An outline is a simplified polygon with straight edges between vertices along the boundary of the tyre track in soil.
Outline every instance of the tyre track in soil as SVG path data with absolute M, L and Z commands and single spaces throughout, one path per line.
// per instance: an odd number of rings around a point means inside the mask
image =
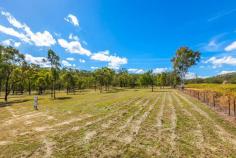
M 165 100 L 164 95 L 165 97 L 165 92 L 161 92 L 163 93 L 157 93 L 158 97 L 156 98 L 157 100 L 152 103 L 154 106 L 152 110 L 151 110 L 149 114 L 146 118 L 142 123 L 139 130 L 138 134 L 135 137 L 132 142 L 123 147 L 124 149 L 124 151 L 120 151 L 119 157 L 121 154 L 125 155 L 130 152 L 134 155 L 133 156 L 134 158 L 136 154 L 137 152 L 141 152 L 146 155 L 144 156 L 146 157 L 156 157 L 160 156 L 159 145 L 159 143 L 160 135 L 156 135 L 158 134 L 158 130 L 156 126 L 156 120 L 157 116 L 160 111 L 160 107 L 161 105 L 165 105 Z
M 124 109 L 123 112 L 119 111 L 117 111 L 114 115 L 114 113 L 109 115 L 109 117 L 102 118 L 99 118 L 92 123 L 90 124 L 85 124 L 84 126 L 80 126 L 80 127 L 77 131 L 84 129 L 85 130 L 90 128 L 93 126 L 97 126 L 99 127 L 95 129 L 97 130 L 89 130 L 83 134 L 78 136 L 76 140 L 70 141 L 70 144 L 72 143 L 73 145 L 68 145 L 62 150 L 66 150 L 70 148 L 75 145 L 82 147 L 87 145 L 85 144 L 90 144 L 91 140 L 92 142 L 94 137 L 96 140 L 100 135 L 101 137 L 103 132 L 104 134 L 106 130 L 110 128 L 114 129 L 114 126 L 119 123 L 119 120 L 126 116 L 123 115 L 124 112 L 127 112 L 132 109 L 136 107 L 136 109 L 139 105 L 140 104 L 146 100 L 145 98 L 141 98 L 141 99 L 134 103 L 135 104 L 131 106 L 127 109 Z M 111 124 L 105 128 L 101 127 L 105 124 L 104 123 L 108 122 L 111 121 L 113 122 Z M 110 117 L 111 119 L 111 120 L 109 119 Z M 82 149 L 77 149 L 80 150 Z M 96 124 L 97 123 L 99 124 Z M 73 143 L 74 142 L 76 143 Z M 61 153 L 61 150 L 60 151 Z
M 95 133 L 91 138 L 90 136 L 90 140 L 94 135 L 94 137 L 99 135 L 102 134 L 104 135 L 106 129 L 110 128 L 110 127 L 112 128 L 122 120 L 124 113 L 128 113 L 128 111 L 133 109 L 134 108 L 138 107 L 140 110 L 139 106 L 144 102 L 145 102 L 146 99 L 141 99 L 143 100 L 140 100 L 133 105 L 135 106 L 130 106 L 129 108 L 124 110 L 125 111 L 119 112 L 118 112 L 112 115 L 112 118 L 110 118 L 110 117 L 103 120 L 105 122 L 101 122 L 98 124 L 96 124 L 94 125 L 99 127 L 97 129 L 92 131 L 88 131 L 88 135 L 92 132 Z M 85 139 L 87 135 L 87 134 L 85 134 Z M 105 125 L 105 129 L 104 127 Z
M 164 93 L 164 95 L 163 99 L 160 105 L 160 110 L 157 115 L 156 118 L 156 127 L 158 132 L 157 133 L 158 139 L 159 137 L 158 142 L 162 141 L 161 140 L 162 126 L 163 120 L 163 118 L 162 120 L 165 105 L 166 99 L 166 92 L 162 92 Z
M 39 132 L 43 132 L 51 130 L 56 130 L 57 128 L 72 124 L 73 123 L 85 120 L 86 119 L 92 118 L 94 117 L 98 117 L 99 115 L 98 116 L 84 115 L 83 117 L 79 116 L 78 117 L 74 117 L 65 121 L 60 122 L 56 123 L 52 124 L 54 125 L 38 126 L 33 128 L 34 131 Z M 120 109 L 127 104 L 135 101 L 139 99 L 138 97 L 134 97 L 136 98 L 128 99 L 130 100 L 117 104 L 119 103 L 115 103 L 109 106 L 113 107 L 111 106 L 117 106 L 122 105 L 122 107 L 120 107 Z M 75 129 L 77 128 L 75 127 L 74 127 Z M 71 130 L 70 128 L 69 132 Z M 128 103 L 124 103 L 126 102 L 127 102 Z
M 177 153 L 179 152 L 176 152 L 176 141 L 177 137 L 176 132 L 177 121 L 176 110 L 173 104 L 173 97 L 171 92 L 168 92 L 171 94 L 168 94 L 170 97 L 171 114 L 171 129 L 170 127 L 171 137 L 170 142 L 171 146 L 171 150 L 170 155 Z
M 208 120 L 213 123 L 218 132 L 219 137 L 224 141 L 228 141 L 232 143 L 236 149 L 236 137 L 232 135 L 226 131 L 225 130 L 225 129 L 216 123 L 215 120 L 210 117 L 207 113 L 208 112 L 206 112 L 197 106 L 195 104 L 190 98 L 191 97 L 186 98 L 187 96 L 180 95 L 183 100 L 185 100 L 188 104 L 192 106 L 194 110 L 198 112 L 199 114 L 203 116 Z
M 136 139 L 138 135 L 140 130 L 142 127 L 142 125 L 144 122 L 148 117 L 153 110 L 156 104 L 157 104 L 160 97 L 159 96 L 155 97 L 155 98 L 153 102 L 149 102 L 149 106 L 148 107 L 140 117 L 140 119 L 134 120 L 132 124 L 131 122 L 131 126 L 130 128 L 128 138 L 127 136 L 127 132 L 123 134 L 125 135 L 121 138 L 125 144 L 124 149 L 126 149 L 120 152 L 121 155 L 125 155 L 125 153 L 128 149 L 129 148 L 132 146 L 134 145 L 132 144 L 137 144 L 136 141 L 137 141 Z
M 178 96 L 181 98 L 190 105 L 192 106 L 193 110 L 197 112 L 204 117 L 214 125 L 214 127 L 218 130 L 215 130 L 215 131 L 221 140 L 226 143 L 229 142 L 233 145 L 234 149 L 236 149 L 236 137 L 227 132 L 226 130 L 215 122 L 215 120 L 210 117 L 207 112 L 206 112 L 200 108 L 190 99 L 193 99 L 189 97 L 184 94 L 179 94 L 178 92 Z M 201 102 L 200 104 L 202 104 Z
M 168 157 L 172 155 L 176 155 L 177 157 L 178 153 L 176 147 L 176 141 L 177 137 L 176 132 L 176 127 L 177 119 L 175 107 L 173 105 L 173 99 L 169 91 L 168 93 L 165 92 L 163 99 L 160 106 L 161 106 L 159 111 L 156 117 L 157 124 L 156 129 L 157 127 L 158 139 L 158 145 L 156 149 L 157 150 L 159 150 L 159 155 L 157 156 L 161 156 Z
M 131 111 L 132 110 L 134 111 L 127 117 L 122 117 L 124 118 L 120 120 L 122 121 L 116 120 L 116 122 L 112 126 L 104 131 L 101 131 L 99 135 L 97 133 L 96 137 L 97 136 L 94 141 L 89 144 L 93 146 L 95 146 L 90 148 L 93 149 L 89 151 L 91 155 L 89 156 L 93 156 L 96 157 L 99 155 L 108 155 L 112 150 L 112 148 L 116 148 L 116 145 L 118 145 L 113 143 L 113 142 L 117 142 L 119 144 L 124 144 L 120 137 L 122 136 L 120 135 L 126 131 L 124 130 L 127 130 L 134 120 L 138 115 L 141 115 L 141 113 L 150 101 L 150 98 L 149 98 L 143 102 L 145 103 L 138 106 L 140 107 L 136 109 L 132 109 L 135 107 L 131 107 Z M 96 150 L 98 146 L 104 150 L 102 152 L 101 150 L 99 154 L 98 151 L 99 150 Z M 103 142 L 99 141 L 100 139 L 104 141 Z M 99 142 L 99 144 L 96 143 Z
M 38 154 L 40 150 L 44 150 L 45 155 L 43 156 L 46 157 L 50 157 L 53 152 L 53 149 L 56 144 L 57 143 L 50 138 L 46 138 L 49 136 L 43 135 L 41 137 L 42 146 L 38 149 L 35 150 L 33 155 L 36 154 L 36 155 Z M 56 135 L 58 135 L 65 134 L 71 131 L 75 131 L 75 132 L 83 128 L 85 128 L 101 121 L 110 117 L 114 114 L 111 114 L 101 118 L 100 117 L 97 119 L 93 121 L 89 121 L 87 122 L 82 126 L 77 126 L 63 132 L 60 129 L 60 133 L 57 129 L 57 132 L 53 134 Z M 72 123 L 82 121 L 90 118 L 94 116 L 87 116 L 89 117 L 81 118 L 73 118 L 69 120 L 61 122 L 61 123 L 54 124 L 53 126 L 45 126 L 47 127 L 42 130 L 39 130 L 39 132 L 41 132 L 49 130 L 55 130 L 55 128 L 67 125 L 69 125 Z M 120 113 L 122 109 L 125 105 L 141 100 L 137 97 L 134 98 L 129 100 L 128 101 L 127 103 L 123 104 L 125 102 L 123 102 L 119 104 L 116 103 L 111 105 L 111 106 L 115 105 L 117 106 L 121 105 L 123 106 L 117 109 Z M 87 139 L 89 139 L 94 135 L 97 133 L 92 132 L 87 134 Z M 89 140 L 86 140 L 86 141 L 87 142 Z M 116 110 L 115 112 L 117 112 Z
M 83 120 L 83 118 L 72 118 L 72 119 L 55 124 L 51 126 L 44 126 L 40 128 L 41 127 L 35 127 L 34 130 L 35 132 L 31 131 L 32 132 L 28 132 L 22 133 L 22 135 L 29 134 L 33 134 L 36 132 L 39 134 L 37 137 L 41 143 L 42 144 L 41 147 L 37 148 L 37 149 L 30 153 L 28 153 L 29 156 L 27 157 L 34 157 L 35 154 L 37 158 L 38 153 L 40 156 L 40 152 L 38 152 L 43 150 L 43 153 L 45 153 L 45 157 L 50 157 L 53 151 L 52 148 L 56 143 L 46 136 L 51 134 L 44 134 L 45 131 L 51 130 L 55 130 L 55 128 L 71 124 L 72 123 Z M 3 141 L 5 142 L 0 144 L 2 145 L 6 145 L 11 144 L 14 142 L 12 141 Z M 28 117 L 28 115 L 21 117 L 24 118 L 29 118 L 33 117 L 34 119 L 34 114 L 30 114 Z M 136 100 L 140 98 L 136 97 L 129 100 L 128 103 L 136 101 Z M 115 103 L 110 106 L 112 106 L 119 105 Z M 124 102 L 120 103 L 121 104 Z M 88 125 L 90 124 L 85 124 Z M 88 116 L 87 118 L 89 118 Z M 54 134 L 56 134 L 55 132 Z M 20 133 L 19 135 L 21 135 Z M 6 142 L 8 143 L 5 143 Z
M 201 126 L 199 121 L 197 119 L 183 104 L 179 98 L 176 92 L 172 95 L 177 104 L 175 105 L 178 106 L 181 108 L 181 112 L 187 117 L 191 118 L 194 122 L 195 126 L 195 130 L 194 128 L 193 131 L 189 132 L 192 133 L 196 139 L 195 138 L 194 144 L 199 151 L 200 151 L 200 155 L 198 156 L 203 157 L 204 157 L 205 149 L 207 145 L 206 144 L 204 141 L 204 138 L 202 126 Z

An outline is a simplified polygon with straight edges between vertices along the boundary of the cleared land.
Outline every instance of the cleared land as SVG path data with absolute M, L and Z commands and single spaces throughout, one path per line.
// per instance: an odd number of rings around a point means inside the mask
M 10 105 L 5 107 L 0 108 L 0 157 L 236 157 L 236 125 L 226 121 L 200 102 L 175 90 L 168 89 L 152 92 L 148 89 L 141 90 L 127 90 L 111 93 L 100 94 L 92 91 L 82 92 L 77 95 L 71 95 L 59 94 L 58 99 L 54 101 L 47 96 L 40 96 L 39 105 L 39 111 L 34 111 L 32 107 L 33 101 L 31 96 L 12 96 Z
M 224 94 L 231 94 L 235 96 L 236 96 L 236 84 L 189 84 L 185 86 L 188 88 L 190 88 L 200 90 L 204 90 L 218 92 Z

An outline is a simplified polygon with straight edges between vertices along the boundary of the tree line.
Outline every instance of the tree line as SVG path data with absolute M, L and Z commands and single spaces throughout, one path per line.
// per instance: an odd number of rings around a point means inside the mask
M 94 89 L 95 91 L 99 90 L 101 92 L 110 90 L 110 87 L 132 88 L 143 87 L 151 87 L 153 92 L 155 86 L 159 86 L 162 88 L 166 86 L 170 86 L 175 87 L 182 82 L 183 78 L 183 73 L 187 71 L 187 68 L 195 63 L 194 62 L 190 63 L 187 61 L 188 65 L 184 68 L 184 72 L 180 69 L 177 69 L 179 65 L 175 62 L 184 61 L 179 60 L 177 55 L 173 60 L 174 67 L 173 71 L 164 72 L 157 74 L 153 73 L 152 71 L 148 71 L 142 74 L 134 74 L 130 73 L 125 69 L 123 68 L 117 71 L 114 70 L 107 67 L 100 68 L 93 71 L 80 70 L 76 69 L 61 67 L 60 62 L 60 58 L 53 50 L 49 49 L 47 53 L 47 57 L 44 62 L 50 63 L 50 67 L 41 67 L 35 64 L 29 63 L 25 60 L 25 56 L 16 49 L 10 46 L 7 47 L 0 45 L 0 96 L 3 92 L 6 103 L 10 94 L 22 94 L 27 93 L 31 96 L 32 91 L 37 92 L 38 96 L 44 94 L 50 91 L 52 98 L 56 99 L 56 91 L 65 90 L 67 94 L 82 90 L 88 88 Z M 186 48 L 184 51 L 186 52 Z

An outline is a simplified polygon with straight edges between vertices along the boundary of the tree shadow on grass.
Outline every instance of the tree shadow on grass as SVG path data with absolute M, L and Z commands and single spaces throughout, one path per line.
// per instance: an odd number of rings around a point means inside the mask
M 108 91 L 105 91 L 105 93 L 115 93 L 127 91 L 127 89 L 121 88 L 114 88 Z
M 56 100 L 64 100 L 71 99 L 73 97 L 57 97 Z
M 0 103 L 0 109 L 2 107 L 11 106 L 15 104 L 22 103 L 30 101 L 30 99 L 19 99 L 21 100 L 17 100 L 6 102 L 4 102 Z

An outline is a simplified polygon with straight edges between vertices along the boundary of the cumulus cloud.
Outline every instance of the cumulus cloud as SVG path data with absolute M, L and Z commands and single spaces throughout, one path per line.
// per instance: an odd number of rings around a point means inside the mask
M 233 42 L 229 45 L 226 47 L 225 46 L 225 51 L 231 51 L 236 50 L 236 41 Z
M 62 65 L 66 67 L 71 67 L 73 65 L 71 64 L 66 60 L 62 60 Z
M 68 15 L 68 16 L 64 18 L 64 20 L 70 23 L 75 26 L 79 26 L 79 22 L 76 16 L 71 14 Z
M 222 71 L 218 74 L 221 75 L 231 73 L 232 73 L 236 72 L 235 70 L 231 70 L 233 71 Z
M 143 74 L 144 72 L 144 70 L 142 69 L 131 68 L 129 69 L 128 70 L 129 73 L 138 74 Z
M 196 74 L 191 72 L 189 72 L 185 75 L 185 79 L 192 79 L 196 78 Z
M 236 64 L 236 58 L 235 58 L 231 56 L 227 56 L 220 58 L 212 57 L 206 61 L 205 62 L 205 63 L 209 63 L 213 64 L 214 67 L 220 67 L 225 64 L 226 65 L 230 65 L 235 66 Z
M 92 60 L 101 61 L 108 62 L 108 67 L 112 68 L 113 69 L 119 69 L 121 65 L 127 64 L 128 60 L 127 58 L 111 55 L 110 54 L 108 50 L 104 50 L 106 51 L 101 51 L 97 53 L 94 53 L 91 57 Z
M 75 61 L 75 59 L 71 57 L 66 58 L 67 61 Z
M 98 67 L 92 66 L 93 67 L 89 67 L 94 70 L 97 69 L 98 69 Z
M 21 33 L 20 33 L 12 28 L 9 28 L 2 25 L 0 25 L 0 32 L 1 32 L 8 35 L 15 37 L 21 40 L 22 41 L 26 42 L 27 43 L 31 43 L 30 40 L 25 34 Z
M 75 35 L 72 34 L 72 32 L 69 36 L 69 39 L 72 40 L 79 41 L 79 37 Z
M 158 74 L 164 72 L 168 70 L 168 68 L 155 68 L 153 71 L 153 73 Z
M 0 32 L 4 33 L 8 35 L 13 36 L 18 38 L 22 41 L 33 44 L 37 46 L 44 46 L 49 47 L 55 44 L 56 42 L 56 41 L 53 37 L 48 31 L 38 32 L 35 33 L 31 31 L 30 27 L 25 24 L 22 23 L 16 19 L 8 12 L 1 11 L 1 14 L 6 17 L 6 18 L 11 25 L 19 30 L 19 31 L 14 30 L 16 29 L 6 27 L 1 25 L 0 26 Z
M 64 49 L 68 52 L 77 54 L 81 55 L 85 55 L 90 56 L 92 53 L 88 50 L 82 47 L 81 43 L 78 41 L 73 41 L 69 42 L 63 39 L 58 39 L 58 42 L 61 47 L 66 48 Z
M 11 46 L 18 47 L 22 44 L 19 42 L 15 42 L 15 41 L 11 39 L 6 39 L 8 40 L 5 40 L 1 42 L 0 43 L 5 46 Z
M 50 67 L 50 63 L 46 60 L 48 59 L 44 57 L 35 57 L 30 54 L 25 54 L 25 60 L 30 63 L 38 65 L 42 67 Z
M 79 59 L 80 64 L 81 63 L 85 63 L 86 61 L 83 59 Z

